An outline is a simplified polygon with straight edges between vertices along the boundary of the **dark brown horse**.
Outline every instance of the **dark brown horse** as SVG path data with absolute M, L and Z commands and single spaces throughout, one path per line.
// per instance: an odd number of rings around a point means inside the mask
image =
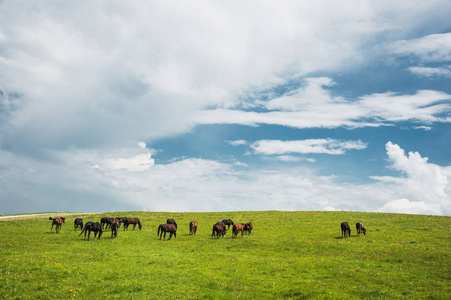
M 64 217 L 52 219 L 54 218 L 50 217 L 49 216 L 49 220 L 52 220 L 51 232 L 52 232 L 53 226 L 56 225 L 56 233 L 59 233 L 59 229 L 60 230 L 63 223 L 65 223 L 65 219 Z
M 110 224 L 111 230 L 111 237 L 112 239 L 117 237 L 119 225 L 119 222 L 115 221 Z
M 98 234 L 98 238 L 99 240 L 102 234 L 102 227 L 100 223 L 96 222 L 97 223 L 91 222 L 87 222 L 84 227 L 82 231 L 79 235 L 80 237 L 84 232 L 84 240 L 86 240 L 86 233 L 88 233 L 88 240 L 89 242 L 91 230 L 92 231 L 94 232 L 94 239 L 95 239 L 97 234 Z
M 169 220 L 168 218 L 166 223 L 169 224 L 174 224 L 177 229 L 177 222 L 176 224 L 175 220 L 170 218 Z
M 221 223 L 223 223 L 228 226 L 227 229 L 229 229 L 232 224 L 233 226 L 234 222 L 230 219 L 225 219 L 221 221 L 223 222 Z
M 366 234 L 366 230 L 362 222 L 357 222 L 356 225 L 356 229 L 359 236 L 362 231 L 365 236 Z
M 169 240 L 170 240 L 173 234 L 175 238 L 177 229 L 175 225 L 173 224 L 160 224 L 158 228 L 157 235 L 158 236 L 160 236 L 160 241 L 164 232 L 164 241 L 165 239 L 166 233 L 169 232 L 170 234 L 168 241 Z
M 350 237 L 351 235 L 351 230 L 349 225 L 348 222 L 342 222 L 341 225 L 342 237 L 345 238 L 348 236 Z
M 249 234 L 250 235 L 253 229 L 253 225 L 252 222 L 249 222 L 245 224 L 244 225 L 243 231 L 247 231 Z
M 128 228 L 128 227 L 131 223 L 133 226 L 133 231 L 135 228 L 137 224 L 138 226 L 140 231 L 142 228 L 142 226 L 139 219 L 137 218 L 126 218 L 124 222 L 124 231 L 129 229 Z
M 76 218 L 74 221 L 74 231 L 78 229 L 79 226 L 82 231 L 83 227 L 83 222 L 81 218 Z
M 198 223 L 197 221 L 191 221 L 189 224 L 190 231 L 190 235 L 194 235 L 197 231 Z
M 226 225 L 222 222 L 218 222 L 213 226 L 212 233 L 212 237 L 214 237 L 216 236 L 217 238 L 222 237 L 226 234 Z
M 109 226 L 110 222 L 109 217 L 105 217 L 101 218 L 101 219 L 100 223 L 103 229 L 105 229 Z
M 240 223 L 235 223 L 232 228 L 232 238 L 236 238 L 239 232 L 241 232 L 241 236 L 243 236 L 243 233 L 245 225 Z

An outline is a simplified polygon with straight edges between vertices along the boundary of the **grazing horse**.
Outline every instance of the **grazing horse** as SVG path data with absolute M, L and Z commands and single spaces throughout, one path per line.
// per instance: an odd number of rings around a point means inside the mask
M 173 234 L 175 238 L 176 236 L 177 227 L 173 224 L 160 224 L 158 228 L 157 235 L 158 236 L 159 234 L 160 238 L 160 241 L 164 232 L 164 241 L 165 239 L 166 233 L 169 232 L 170 234 L 168 241 L 169 240 L 170 240 Z
M 110 225 L 110 220 L 108 219 L 111 219 L 107 217 L 103 217 L 102 219 L 101 217 L 101 221 L 100 223 L 103 229 L 109 228 L 108 227 L 109 223 Z
M 81 218 L 76 218 L 74 221 L 74 231 L 78 229 L 79 226 L 82 231 L 83 227 L 83 222 Z
M 177 229 L 177 224 L 174 219 L 167 219 L 166 225 L 167 224 L 174 224 Z
M 362 222 L 357 222 L 356 225 L 356 229 L 359 236 L 362 231 L 365 236 L 366 234 L 366 230 Z
M 117 237 L 119 225 L 120 224 L 116 221 L 115 221 L 110 224 L 111 230 L 111 237 L 112 239 Z
M 233 226 L 234 222 L 230 219 L 226 219 L 222 220 L 222 223 L 225 223 L 223 224 L 228 225 L 227 229 L 229 229 L 232 224 Z
M 236 238 L 239 232 L 241 232 L 241 236 L 243 236 L 243 233 L 245 225 L 240 223 L 235 223 L 232 228 L 232 238 Z
M 244 224 L 244 226 L 243 231 L 247 231 L 249 234 L 250 235 L 252 231 L 253 227 L 253 226 L 252 222 L 251 222 Z
M 84 227 L 82 231 L 79 235 L 80 237 L 84 232 L 84 240 L 86 240 L 86 234 L 88 231 L 88 240 L 89 242 L 91 230 L 92 231 L 94 232 L 94 239 L 96 238 L 97 232 L 98 234 L 98 238 L 99 240 L 102 234 L 102 226 L 97 221 L 96 223 L 92 222 L 87 222 Z
M 349 225 L 348 222 L 342 222 L 341 225 L 342 237 L 346 238 L 348 235 L 350 238 L 351 234 L 351 230 Z
M 105 228 L 105 229 L 109 229 L 110 228 L 112 223 L 115 222 L 119 223 L 118 224 L 118 228 L 120 228 L 120 224 L 122 223 L 122 218 L 108 218 L 108 222 L 105 224 L 107 224 Z
M 190 231 L 190 235 L 194 235 L 197 231 L 198 223 L 197 221 L 191 221 L 189 224 Z
M 49 216 L 49 220 L 52 220 L 51 232 L 52 232 L 53 226 L 56 225 L 56 233 L 59 233 L 59 229 L 60 230 L 63 223 L 65 223 L 65 219 L 64 217 L 52 219 L 54 218 L 50 217 Z
M 214 237 L 216 236 L 217 238 L 222 237 L 226 234 L 226 225 L 222 222 L 218 222 L 213 226 L 212 233 L 212 237 Z
M 137 224 L 138 226 L 140 231 L 142 228 L 142 226 L 139 219 L 137 218 L 126 218 L 126 220 L 124 222 L 124 231 L 127 230 L 128 230 L 128 226 L 131 224 L 133 224 L 133 231 L 135 228 Z

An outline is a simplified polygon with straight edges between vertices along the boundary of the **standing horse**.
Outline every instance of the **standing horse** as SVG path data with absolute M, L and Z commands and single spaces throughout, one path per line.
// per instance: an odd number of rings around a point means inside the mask
M 74 231 L 78 229 L 79 226 L 82 231 L 83 227 L 83 222 L 81 218 L 76 218 L 74 221 Z
M 80 237 L 84 232 L 84 240 L 86 240 L 86 234 L 88 231 L 88 240 L 89 242 L 91 230 L 92 231 L 94 232 L 94 240 L 96 237 L 97 233 L 99 234 L 98 237 L 99 240 L 102 234 L 102 226 L 97 221 L 96 223 L 92 222 L 87 222 L 84 227 L 82 231 L 79 235 Z
M 243 231 L 247 231 L 249 234 L 250 235 L 252 231 L 253 227 L 253 226 L 252 222 L 251 222 L 244 224 L 244 226 Z
M 173 224 L 160 224 L 158 228 L 157 235 L 158 236 L 159 234 L 160 238 L 160 241 L 164 232 L 164 241 L 165 239 L 166 234 L 167 232 L 171 233 L 168 240 L 172 239 L 171 238 L 173 234 L 175 238 L 176 236 L 177 227 Z M 161 235 L 160 233 L 161 231 Z
M 359 236 L 362 231 L 365 236 L 366 234 L 366 230 L 362 222 L 357 222 L 356 225 L 356 229 Z
M 225 223 L 223 224 L 228 225 L 227 229 L 229 229 L 232 224 L 233 226 L 234 222 L 230 219 L 226 219 L 222 220 L 222 223 Z
M 115 222 L 112 222 L 110 226 L 111 228 L 111 237 L 112 239 L 117 237 L 118 232 L 119 224 L 117 221 L 113 221 Z
M 142 226 L 139 219 L 137 218 L 126 218 L 126 220 L 124 222 L 124 231 L 127 230 L 128 230 L 128 226 L 131 224 L 133 224 L 133 231 L 135 228 L 137 224 L 138 226 L 140 231 L 142 228 Z
M 212 237 L 214 237 L 216 236 L 217 238 L 222 237 L 226 234 L 226 225 L 222 222 L 218 222 L 213 226 L 212 233 Z
M 52 219 L 54 218 L 50 217 L 49 216 L 49 220 L 52 220 L 51 232 L 52 232 L 53 226 L 56 225 L 56 233 L 59 233 L 59 229 L 60 230 L 63 223 L 65 223 L 65 219 L 64 217 Z
M 351 234 L 351 230 L 349 225 L 348 222 L 342 222 L 341 225 L 342 237 L 346 238 L 348 235 L 350 238 Z
M 100 223 L 103 229 L 107 229 L 109 224 L 110 224 L 110 220 L 108 219 L 111 219 L 107 217 L 103 217 L 102 219 L 101 217 L 101 221 Z
M 232 228 L 232 238 L 236 238 L 239 232 L 241 232 L 241 236 L 243 237 L 243 233 L 245 225 L 240 223 L 235 223 Z
M 197 231 L 198 223 L 197 221 L 191 221 L 189 224 L 190 231 L 190 235 L 194 235 Z
M 174 219 L 167 219 L 166 225 L 167 224 L 171 224 L 175 225 L 176 229 L 177 228 L 177 224 Z

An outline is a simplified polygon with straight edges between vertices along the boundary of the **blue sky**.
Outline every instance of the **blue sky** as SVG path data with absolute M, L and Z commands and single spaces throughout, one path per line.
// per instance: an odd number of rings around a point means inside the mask
M 36 4 L 31 1 L 0 1 L 0 214 L 57 211 L 97 212 L 131 210 L 161 211 L 302 210 L 336 210 L 451 215 L 451 11 L 451 2 L 443 0 L 431 1 L 314 1 L 273 2 L 269 1 L 201 1 L 195 3 L 146 1 L 93 3 L 86 1 L 62 5 L 50 2 Z

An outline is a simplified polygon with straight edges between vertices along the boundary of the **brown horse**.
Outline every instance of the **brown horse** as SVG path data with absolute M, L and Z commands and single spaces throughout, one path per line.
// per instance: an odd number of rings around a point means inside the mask
M 198 223 L 197 221 L 191 221 L 189 224 L 190 231 L 190 235 L 194 235 L 197 231 Z
M 142 226 L 139 219 L 137 218 L 126 218 L 124 222 L 124 231 L 129 229 L 128 228 L 128 227 L 131 223 L 133 226 L 133 231 L 135 228 L 137 224 L 138 226 L 140 231 L 142 228 Z
M 158 228 L 157 235 L 158 236 L 160 236 L 160 241 L 164 232 L 164 241 L 165 239 L 166 233 L 169 232 L 170 234 L 168 241 L 169 240 L 170 240 L 173 234 L 175 238 L 177 229 L 175 225 L 173 224 L 160 224 Z M 160 233 L 161 231 L 161 235 Z
M 252 222 L 251 222 L 244 224 L 244 226 L 243 231 L 247 231 L 249 234 L 250 235 L 252 231 L 253 227 L 253 226 Z
M 222 222 L 218 222 L 213 226 L 212 233 L 212 237 L 214 237 L 216 236 L 217 238 L 222 237 L 226 234 L 226 225 Z
M 56 225 L 56 233 L 59 233 L 59 229 L 60 230 L 63 223 L 65 223 L 65 219 L 64 217 L 52 219 L 54 218 L 50 217 L 49 216 L 49 220 L 52 220 L 51 232 L 52 232 L 53 226 Z
M 76 218 L 74 221 L 74 231 L 78 229 L 79 226 L 82 231 L 83 227 L 83 222 L 81 218 Z
M 362 231 L 365 236 L 366 234 L 366 230 L 362 222 L 357 222 L 356 225 L 356 229 L 359 236 Z
M 235 223 L 232 228 L 232 238 L 236 238 L 239 232 L 241 232 L 241 236 L 243 236 L 243 233 L 245 225 L 240 223 Z

